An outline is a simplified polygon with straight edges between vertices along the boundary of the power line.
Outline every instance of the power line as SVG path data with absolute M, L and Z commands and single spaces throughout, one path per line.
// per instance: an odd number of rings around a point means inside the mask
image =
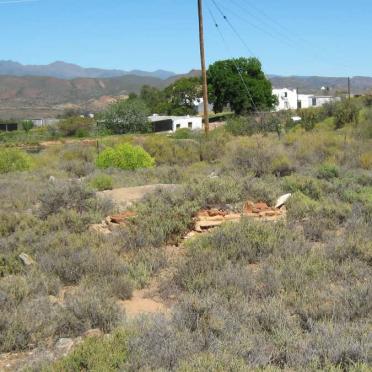
M 215 0 L 212 0 L 213 3 L 217 9 L 220 13 L 223 18 L 227 23 L 228 24 L 235 34 L 246 48 L 251 55 L 255 57 L 255 53 L 252 51 L 243 38 L 236 29 L 227 17 L 222 11 L 220 7 L 218 5 Z
M 238 65 L 236 62 L 235 58 L 232 58 L 232 61 L 238 73 L 241 80 L 255 111 L 257 112 L 259 111 L 255 103 L 248 87 L 246 83 Z M 220 28 L 215 16 L 214 15 L 211 9 L 208 6 L 208 10 L 211 17 L 220 36 L 226 48 L 231 55 L 231 51 L 229 46 Z
M 322 51 L 315 45 L 309 41 L 297 34 L 295 34 L 286 27 L 255 5 L 248 1 L 250 9 L 254 9 L 264 23 L 270 27 L 273 27 L 273 24 L 282 31 L 275 30 L 276 35 L 271 32 L 256 25 L 246 18 L 241 15 L 236 13 L 230 9 L 228 10 L 233 14 L 238 18 L 239 18 L 250 25 L 292 48 L 297 51 L 305 44 L 312 48 L 313 52 L 309 55 L 310 59 L 333 67 L 336 65 L 345 69 L 350 70 L 352 67 L 346 64 L 327 60 Z M 252 14 L 246 7 L 237 2 L 237 0 L 231 0 L 231 3 L 240 9 L 249 14 L 253 17 L 257 18 L 257 15 Z M 313 54 L 314 51 L 317 54 Z

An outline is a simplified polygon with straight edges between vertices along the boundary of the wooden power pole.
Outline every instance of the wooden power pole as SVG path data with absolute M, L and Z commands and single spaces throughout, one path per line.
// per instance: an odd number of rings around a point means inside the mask
M 201 62 L 202 73 L 203 89 L 203 93 L 204 115 L 204 126 L 206 135 L 208 135 L 209 129 L 209 113 L 208 94 L 207 75 L 205 57 L 204 35 L 203 16 L 203 9 L 202 0 L 198 0 L 198 4 L 199 26 L 200 50 Z

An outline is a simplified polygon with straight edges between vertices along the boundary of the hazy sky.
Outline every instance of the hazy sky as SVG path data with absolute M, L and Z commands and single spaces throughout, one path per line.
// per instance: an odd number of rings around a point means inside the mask
M 26 64 L 44 64 L 59 60 L 80 64 L 86 67 L 156 70 L 160 68 L 183 73 L 193 68 L 199 68 L 198 32 L 197 23 L 197 0 L 13 0 L 0 0 L 0 59 L 11 59 Z M 204 0 L 205 14 L 206 49 L 209 62 L 233 56 L 249 56 L 248 47 L 262 62 L 266 73 L 289 75 L 319 75 L 338 76 L 372 75 L 372 49 L 371 45 L 372 29 L 372 0 L 311 0 L 307 1 L 287 0 L 215 0 L 230 22 L 235 31 L 224 20 L 212 0 Z M 212 20 L 208 8 L 212 11 L 218 22 L 226 44 L 222 40 Z

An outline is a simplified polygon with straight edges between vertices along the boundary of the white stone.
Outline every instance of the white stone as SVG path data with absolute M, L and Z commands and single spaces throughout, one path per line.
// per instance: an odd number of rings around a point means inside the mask
M 293 194 L 290 193 L 286 194 L 278 198 L 278 200 L 276 202 L 275 208 L 279 208 L 286 204 L 289 199 L 290 199 L 292 195 Z

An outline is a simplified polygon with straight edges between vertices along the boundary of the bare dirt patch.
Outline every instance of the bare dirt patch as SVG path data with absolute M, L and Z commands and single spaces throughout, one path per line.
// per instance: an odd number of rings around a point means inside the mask
M 163 190 L 169 190 L 171 191 L 176 189 L 180 186 L 173 184 L 156 184 L 154 185 L 148 185 L 135 187 L 121 188 L 99 192 L 98 191 L 97 196 L 105 197 L 111 199 L 117 206 L 126 208 L 130 206 L 135 202 L 139 201 L 147 195 L 155 192 L 160 189 Z

